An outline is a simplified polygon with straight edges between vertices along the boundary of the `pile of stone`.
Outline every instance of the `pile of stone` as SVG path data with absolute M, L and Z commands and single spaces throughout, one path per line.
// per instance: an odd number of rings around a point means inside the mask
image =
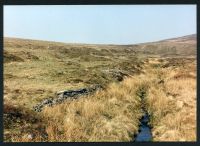
M 62 103 L 67 99 L 76 99 L 82 95 L 87 95 L 97 90 L 102 89 L 102 86 L 100 85 L 96 85 L 88 88 L 84 88 L 76 90 L 71 90 L 61 91 L 56 93 L 56 97 L 55 98 L 51 98 L 45 99 L 41 102 L 35 106 L 33 107 L 35 112 L 41 112 L 44 107 L 46 106 L 50 106 L 50 107 L 54 105 Z

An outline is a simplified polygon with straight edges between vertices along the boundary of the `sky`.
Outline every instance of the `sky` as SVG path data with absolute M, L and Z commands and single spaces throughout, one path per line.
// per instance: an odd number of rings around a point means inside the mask
M 71 43 L 103 44 L 133 44 L 156 41 L 171 38 L 187 35 L 194 34 L 196 33 L 196 5 L 75 5 L 44 5 L 36 6 L 30 5 L 28 6 L 4 6 L 4 37 L 13 37 L 30 39 L 54 41 L 60 42 Z

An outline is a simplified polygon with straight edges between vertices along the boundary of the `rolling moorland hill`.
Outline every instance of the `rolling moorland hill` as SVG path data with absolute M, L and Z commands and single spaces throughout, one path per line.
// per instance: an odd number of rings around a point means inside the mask
M 192 35 L 190 35 L 176 38 L 164 40 L 156 42 L 140 44 L 133 46 L 133 47 L 135 50 L 145 54 L 159 55 L 162 57 L 167 57 L 184 56 L 191 56 L 196 55 L 196 35 L 194 34 Z
M 4 38 L 4 47 L 17 47 L 15 48 L 26 47 L 36 49 L 42 48 L 55 49 L 65 49 L 77 47 L 77 48 L 82 47 L 85 49 L 95 49 L 100 50 L 105 49 L 109 49 L 114 52 L 118 50 L 129 51 L 135 51 L 146 54 L 147 55 L 159 55 L 163 57 L 168 56 L 173 56 L 180 55 L 185 56 L 192 55 L 196 55 L 196 45 L 197 47 L 196 40 L 196 34 L 191 34 L 193 35 L 189 35 L 181 37 L 169 39 L 164 40 L 156 42 L 145 43 L 133 45 L 98 45 L 92 44 L 94 45 L 88 44 L 70 44 L 54 42 L 43 41 L 33 40 L 24 39 L 10 38 Z M 112 49 L 116 49 L 117 50 L 112 50 Z
M 129 141 L 133 139 L 133 135 L 137 134 L 139 122 L 142 115 L 141 108 L 144 104 L 151 118 L 150 123 L 152 127 L 153 140 L 158 141 L 194 141 L 196 138 L 195 133 L 196 127 L 196 83 L 196 34 L 182 37 L 147 43 L 132 45 L 113 45 L 81 44 L 73 44 L 13 38 L 4 38 L 4 135 L 5 141 Z M 56 92 L 64 90 L 70 90 L 88 87 L 97 84 L 103 85 L 103 90 L 93 95 L 74 100 L 67 101 L 52 107 L 47 107 L 40 113 L 33 112 L 33 106 L 50 97 L 54 98 Z M 141 102 L 138 95 L 142 95 L 145 93 L 144 103 Z M 34 138 L 27 138 L 26 135 L 35 134 Z M 47 138 L 43 135 L 47 132 Z

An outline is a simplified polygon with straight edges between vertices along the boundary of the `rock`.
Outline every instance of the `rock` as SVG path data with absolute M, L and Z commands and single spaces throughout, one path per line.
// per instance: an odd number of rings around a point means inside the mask
M 41 111 L 44 105 L 42 104 L 38 104 L 32 108 L 34 108 L 34 111 L 38 112 L 42 112 Z
M 52 99 L 46 99 L 41 103 L 44 105 L 46 105 L 52 103 Z
M 94 86 L 93 86 L 89 88 L 84 88 L 76 90 L 68 90 L 60 91 L 56 93 L 57 98 L 52 98 L 44 99 L 41 103 L 37 104 L 34 108 L 34 111 L 39 112 L 41 112 L 43 107 L 46 106 L 50 106 L 50 107 L 56 104 L 58 104 L 62 103 L 67 99 L 76 99 L 79 97 L 77 96 L 86 95 L 100 89 L 102 89 L 102 86 L 100 85 L 96 85 Z

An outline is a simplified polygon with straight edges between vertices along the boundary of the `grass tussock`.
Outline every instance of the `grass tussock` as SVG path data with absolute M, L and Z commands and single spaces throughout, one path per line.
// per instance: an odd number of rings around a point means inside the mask
M 69 102 L 63 104 L 52 108 L 46 108 L 42 113 L 47 120 L 52 122 L 47 124 L 47 132 L 50 137 L 48 137 L 48 141 L 131 141 L 135 133 L 137 133 L 138 129 L 139 120 L 142 115 L 140 105 L 141 107 L 140 98 L 136 94 L 137 87 L 134 83 L 140 84 L 140 80 L 136 79 L 128 79 L 120 84 L 112 84 L 104 91 L 100 91 L 95 94 L 94 95 Z
M 196 90 L 195 63 L 190 64 L 183 64 L 186 65 L 183 69 L 179 67 L 174 69 L 171 68 L 160 70 L 159 69 L 156 75 L 155 73 L 155 77 L 161 74 L 163 75 L 163 82 L 159 84 L 153 81 L 150 89 L 149 87 L 148 94 L 146 100 L 148 112 L 150 113 L 151 117 L 151 124 L 153 127 L 152 132 L 154 141 L 196 141 Z M 191 67 L 192 64 L 192 69 Z
M 84 141 L 89 142 L 110 141 L 132 141 L 134 136 L 138 131 L 139 120 L 143 114 L 141 108 L 141 101 L 140 97 L 136 93 L 139 86 L 142 82 L 139 78 L 134 78 L 132 79 L 126 79 L 119 84 L 113 83 L 109 85 L 107 89 L 103 91 L 99 91 L 92 95 L 83 97 L 77 100 L 70 101 L 66 101 L 65 103 L 51 107 L 47 107 L 41 112 L 42 119 L 45 119 L 45 131 L 48 136 L 44 141 L 55 142 L 55 141 L 68 142 L 77 142 Z M 36 135 L 35 139 L 28 139 L 30 141 L 38 141 L 42 135 Z M 27 138 L 26 139 L 15 137 L 14 141 L 27 141 Z

